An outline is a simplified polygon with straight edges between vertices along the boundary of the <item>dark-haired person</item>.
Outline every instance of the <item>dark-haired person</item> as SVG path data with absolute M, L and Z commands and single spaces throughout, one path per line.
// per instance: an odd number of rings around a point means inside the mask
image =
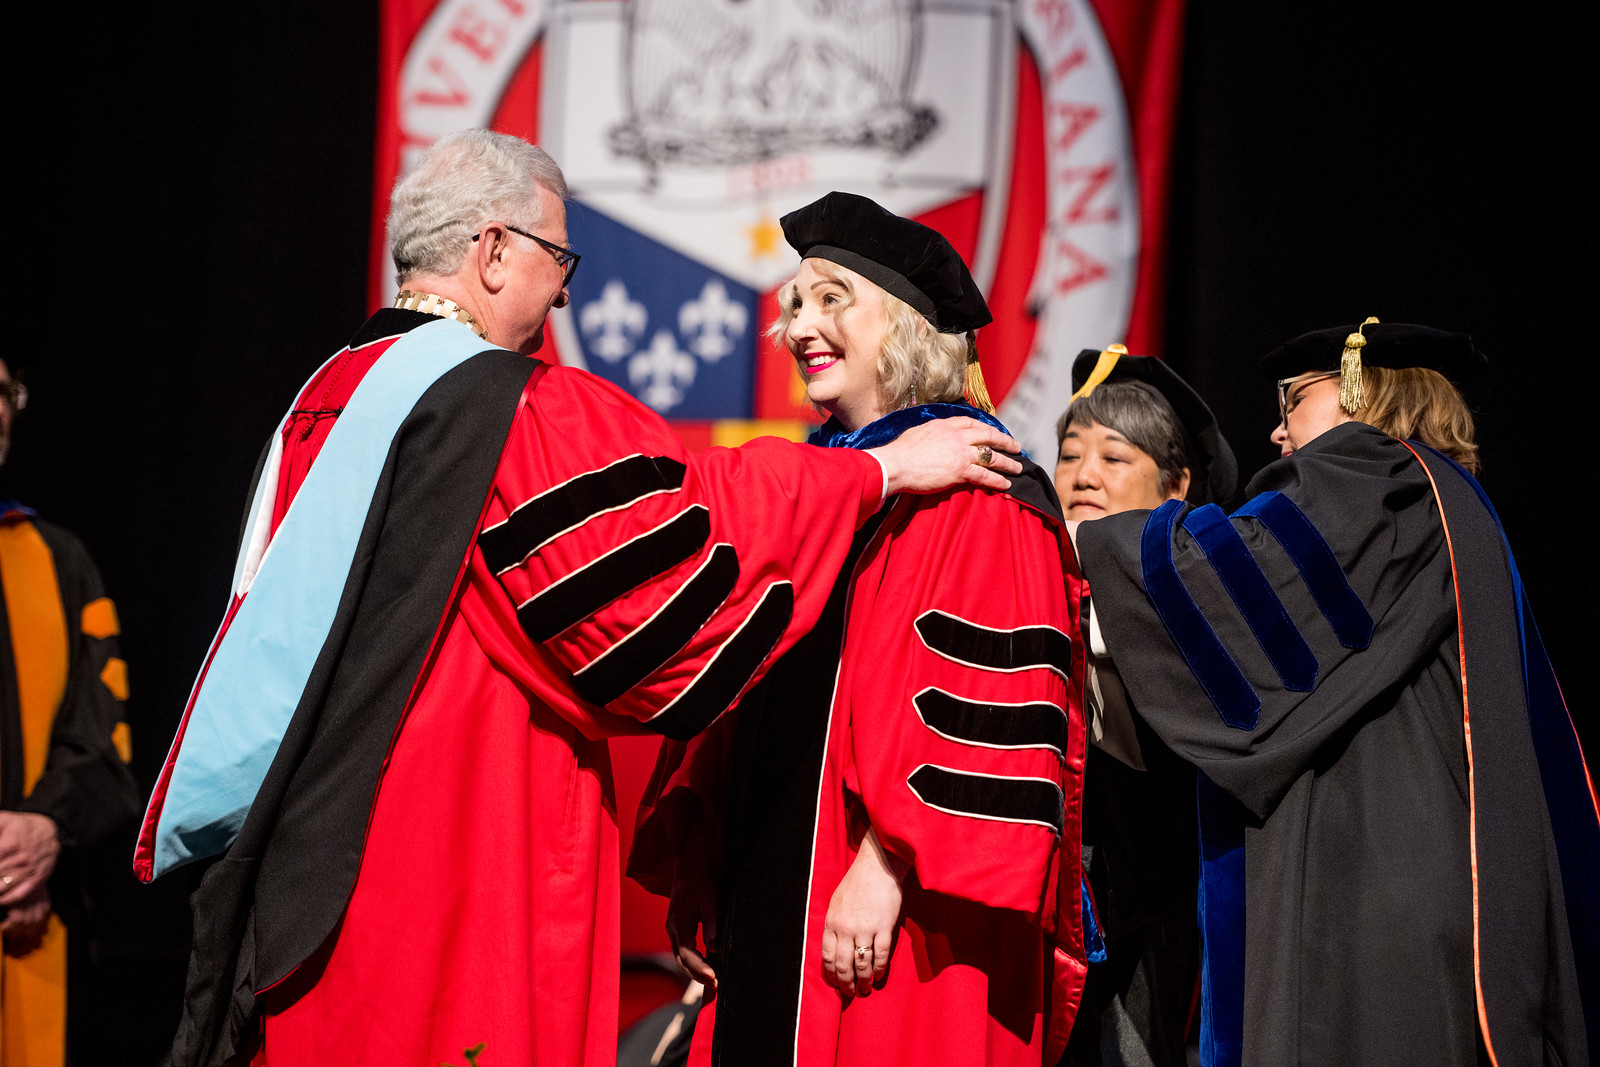
M 736 720 L 663 757 L 654 811 L 637 840 L 631 872 L 674 897 L 669 922 L 680 959 L 716 991 L 697 1023 L 691 1064 L 1035 1064 L 1053 1041 L 1058 1054 L 1085 967 L 1079 927 L 1079 791 L 1083 753 L 1076 626 L 1077 572 L 1046 474 L 1029 460 L 1008 493 L 961 490 L 888 501 L 860 531 L 817 625 L 738 706 Z M 831 417 L 812 440 L 847 451 L 891 440 L 931 418 L 960 412 L 991 424 L 970 335 L 991 317 L 963 262 L 941 234 L 857 196 L 835 192 L 781 219 L 787 239 L 803 258 L 797 277 L 780 290 L 782 314 L 774 330 L 796 362 L 811 401 Z M 685 862 L 682 847 L 696 817 L 715 828 L 720 879 Z M 708 965 L 697 952 L 694 927 L 704 924 L 713 956 Z
M 93 561 L 79 538 L 0 493 L 0 913 L 4 952 L 0 956 L 0 1064 L 57 1067 L 65 1062 L 69 970 L 90 960 L 86 947 L 76 942 L 83 898 L 73 856 L 127 824 L 138 812 L 137 786 L 126 764 L 132 753 L 122 705 L 127 695 L 127 667 L 117 652 L 118 618 Z M 0 464 L 6 461 L 15 415 L 26 404 L 27 392 L 0 359 Z
M 1251 481 L 1248 503 L 1233 513 L 1175 502 L 1081 526 L 1077 535 L 1106 639 L 1143 721 L 1200 772 L 1203 1063 L 1572 1064 L 1588 1062 L 1598 1015 L 1600 836 L 1591 782 L 1495 513 L 1468 469 L 1476 460 L 1469 412 L 1455 385 L 1487 363 L 1467 335 L 1370 319 L 1360 327 L 1315 331 L 1274 350 L 1262 365 L 1278 383 L 1283 422 L 1274 434 L 1285 455 Z
M 1105 942 L 1106 960 L 1092 965 L 1065 1062 L 1074 1066 L 1136 1064 L 1183 1067 L 1199 954 L 1196 903 L 1198 864 L 1194 772 L 1129 711 L 1125 687 L 1101 636 L 1091 595 L 1084 603 L 1083 628 L 1089 654 L 1086 702 L 1090 742 L 1085 766 L 1084 839 L 1088 877 Z M 1128 355 L 1120 344 L 1102 351 L 1084 350 L 1073 364 L 1074 397 L 1059 420 L 1055 485 L 1068 520 L 1090 521 L 1132 510 L 1152 510 L 1171 500 L 1202 504 L 1231 501 L 1236 485 L 1236 462 L 1206 403 L 1161 359 Z

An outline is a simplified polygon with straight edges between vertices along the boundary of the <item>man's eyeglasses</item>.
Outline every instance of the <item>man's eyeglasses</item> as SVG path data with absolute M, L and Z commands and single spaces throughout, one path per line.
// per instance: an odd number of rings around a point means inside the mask
M 11 407 L 13 411 L 19 411 L 27 407 L 28 397 L 28 391 L 26 386 L 20 382 L 13 380 L 8 380 L 0 383 L 0 395 Z
M 1312 372 L 1276 381 L 1280 416 L 1280 421 L 1285 420 L 1298 404 L 1305 390 L 1296 390 L 1292 387 L 1303 384 L 1309 384 L 1323 379 L 1341 376 L 1341 371 L 1331 371 L 1327 372 Z
M 502 223 L 506 229 L 532 240 L 551 253 L 557 264 L 563 271 L 563 288 L 569 285 L 576 271 L 581 255 L 507 223 Z M 471 239 L 476 242 L 480 235 L 475 233 Z

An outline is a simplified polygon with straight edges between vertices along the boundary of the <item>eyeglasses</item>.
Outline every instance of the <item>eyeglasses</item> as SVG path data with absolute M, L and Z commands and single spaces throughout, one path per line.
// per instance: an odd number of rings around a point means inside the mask
M 13 411 L 19 411 L 27 407 L 28 397 L 28 388 L 20 382 L 13 380 L 0 381 L 0 395 L 11 407 Z
M 1331 371 L 1327 372 L 1312 372 L 1276 381 L 1281 422 L 1298 406 L 1305 390 L 1296 390 L 1291 396 L 1291 387 L 1300 384 L 1308 384 L 1325 379 L 1340 376 L 1341 371 Z
M 571 250 L 543 239 L 533 234 L 507 223 L 502 223 L 506 229 L 532 240 L 551 253 L 557 264 L 563 271 L 563 288 L 569 285 L 576 271 L 581 256 Z M 478 241 L 480 234 L 472 234 L 472 241 Z

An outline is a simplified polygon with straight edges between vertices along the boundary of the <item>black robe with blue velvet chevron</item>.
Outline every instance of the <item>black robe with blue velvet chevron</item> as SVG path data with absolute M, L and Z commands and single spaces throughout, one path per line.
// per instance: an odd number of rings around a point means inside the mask
M 1477 483 L 1439 454 L 1350 422 L 1264 470 L 1249 487 L 1251 502 L 1233 516 L 1176 502 L 1083 525 L 1078 542 L 1105 636 L 1138 712 L 1166 743 L 1201 770 L 1202 927 L 1207 939 L 1202 1040 L 1209 1063 L 1472 1064 L 1490 1049 L 1497 1064 L 1585 1063 L 1594 1032 L 1600 845 L 1592 789 L 1496 518 Z

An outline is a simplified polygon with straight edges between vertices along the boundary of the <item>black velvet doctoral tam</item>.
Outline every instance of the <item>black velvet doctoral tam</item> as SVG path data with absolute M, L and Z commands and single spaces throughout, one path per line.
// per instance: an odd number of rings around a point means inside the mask
M 835 191 L 781 218 L 780 222 L 787 240 L 803 258 L 822 258 L 856 272 L 913 307 L 941 332 L 957 333 L 975 330 L 993 321 L 991 314 L 964 261 L 942 234 L 920 223 L 893 214 L 865 196 Z
M 1457 384 L 1467 383 L 1487 366 L 1487 358 L 1475 346 L 1469 335 L 1405 323 L 1373 323 L 1362 328 L 1366 343 L 1360 350 L 1362 364 L 1397 369 L 1419 367 L 1435 370 Z M 1313 371 L 1334 371 L 1340 369 L 1346 338 L 1357 329 L 1353 323 L 1350 327 L 1338 327 L 1308 332 L 1275 349 L 1262 359 L 1259 365 L 1268 376 L 1275 380 Z

